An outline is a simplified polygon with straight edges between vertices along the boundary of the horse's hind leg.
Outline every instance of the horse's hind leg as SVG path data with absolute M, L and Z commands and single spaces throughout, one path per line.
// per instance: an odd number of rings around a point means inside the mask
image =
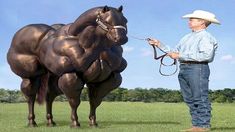
M 39 84 L 40 80 L 38 79 L 29 79 L 23 78 L 23 80 L 21 84 L 21 90 L 25 96 L 28 104 L 28 112 L 29 110 L 28 117 L 28 126 L 32 127 L 36 127 L 37 125 L 35 121 L 34 106 L 37 90 L 38 90 L 40 83 Z
M 47 122 L 47 126 L 51 127 L 56 125 L 57 124 L 53 121 L 52 108 L 52 104 L 56 96 L 57 95 L 50 94 L 50 93 L 46 95 L 46 109 L 47 115 L 46 113 Z
M 80 127 L 80 123 L 78 122 L 77 109 L 80 103 L 80 95 L 83 88 L 84 84 L 77 74 L 75 73 L 67 73 L 63 75 L 59 78 L 59 79 L 58 83 L 59 87 L 65 95 L 67 98 L 69 102 L 70 106 L 72 110 L 71 115 L 71 121 L 72 119 L 71 127 Z
M 118 73 L 114 73 L 105 81 L 99 84 L 87 84 L 88 88 L 89 99 L 90 107 L 90 113 L 89 118 L 90 122 L 89 125 L 92 126 L 98 126 L 97 122 L 96 121 L 96 109 L 101 103 L 103 98 L 110 92 L 116 88 L 121 84 L 122 79 L 120 74 Z
M 52 105 L 55 98 L 56 97 L 61 93 L 58 90 L 58 79 L 52 76 L 50 76 L 49 78 L 48 87 L 49 85 L 48 90 L 49 88 L 48 92 L 49 91 L 46 96 L 46 109 L 47 115 L 46 113 L 47 122 L 47 126 L 52 127 L 56 125 L 56 124 L 53 120 L 52 109 Z
M 54 100 L 57 95 L 49 93 L 48 93 L 46 97 L 46 109 L 47 115 L 46 113 L 47 122 L 47 126 L 52 127 L 56 125 L 56 124 L 53 119 L 52 110 L 52 104 Z

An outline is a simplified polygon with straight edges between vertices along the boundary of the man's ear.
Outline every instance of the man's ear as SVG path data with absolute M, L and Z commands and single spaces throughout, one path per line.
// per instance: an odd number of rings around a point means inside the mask
M 200 19 L 199 20 L 201 21 L 201 25 L 205 25 L 206 27 L 206 20 Z

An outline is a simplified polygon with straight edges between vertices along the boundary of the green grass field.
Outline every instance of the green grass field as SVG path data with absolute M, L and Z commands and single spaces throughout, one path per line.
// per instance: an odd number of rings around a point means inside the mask
M 58 132 L 88 131 L 103 132 L 171 132 L 176 132 L 191 126 L 190 122 L 190 118 L 187 106 L 183 103 L 146 103 L 136 102 L 138 103 L 130 102 L 103 102 L 97 110 L 97 119 L 99 126 L 98 128 L 90 128 L 88 125 L 89 102 L 82 102 L 78 110 L 79 120 L 81 124 L 81 128 L 76 129 L 69 127 L 70 123 L 70 108 L 68 102 L 55 102 L 53 107 L 54 119 L 57 124 L 57 127 L 46 127 L 45 110 L 45 105 L 41 106 L 36 105 L 35 107 L 36 121 L 39 127 L 35 128 L 27 128 L 27 103 L 15 104 L 0 104 L 0 132 Z M 212 113 L 212 131 L 218 132 L 231 131 L 235 131 L 235 104 L 216 104 L 218 103 L 212 105 L 213 110 Z

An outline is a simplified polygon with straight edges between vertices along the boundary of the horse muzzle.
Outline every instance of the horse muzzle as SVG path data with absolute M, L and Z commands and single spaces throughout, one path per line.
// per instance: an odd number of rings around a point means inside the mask
M 114 42 L 121 45 L 126 44 L 124 43 L 128 42 L 128 37 L 127 36 L 124 36 L 120 37 L 116 37 L 114 38 Z
M 113 30 L 107 34 L 108 39 L 119 45 L 122 45 L 126 43 L 127 41 L 128 43 L 128 39 L 127 34 L 125 30 L 122 30 L 118 29 L 120 30 L 115 29 Z

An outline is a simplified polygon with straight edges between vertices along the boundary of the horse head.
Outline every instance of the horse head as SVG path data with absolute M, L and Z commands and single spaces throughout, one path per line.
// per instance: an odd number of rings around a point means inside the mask
M 122 6 L 118 7 L 120 8 L 116 8 L 105 6 L 103 7 L 96 7 L 89 10 L 80 15 L 75 21 L 76 22 L 72 23 L 68 30 L 68 35 L 72 36 L 76 36 L 80 33 L 88 26 L 96 26 L 99 34 L 103 35 L 116 44 L 120 44 L 120 45 L 125 43 L 128 41 L 127 34 L 127 28 L 126 23 L 127 25 L 127 19 L 123 16 L 122 11 Z
M 128 41 L 127 34 L 127 20 L 123 15 L 122 11 L 123 7 L 121 5 L 120 7 L 116 9 L 117 8 L 107 7 L 109 6 L 104 6 L 99 12 L 97 16 L 96 21 L 98 28 L 100 28 L 102 33 L 105 34 L 108 39 L 116 44 L 117 44 L 121 45 L 126 43 Z

